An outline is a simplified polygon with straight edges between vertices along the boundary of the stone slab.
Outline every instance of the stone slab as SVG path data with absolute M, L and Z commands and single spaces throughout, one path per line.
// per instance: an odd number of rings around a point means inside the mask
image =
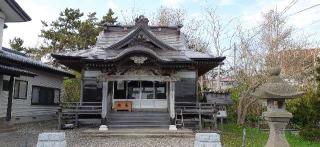
M 37 146 L 35 147 L 66 147 L 65 133 L 63 132 L 45 132 L 47 133 L 43 133 L 39 134 Z
M 221 141 L 220 139 L 220 135 L 216 133 L 197 133 L 195 136 L 195 140 L 194 147 L 222 147 Z

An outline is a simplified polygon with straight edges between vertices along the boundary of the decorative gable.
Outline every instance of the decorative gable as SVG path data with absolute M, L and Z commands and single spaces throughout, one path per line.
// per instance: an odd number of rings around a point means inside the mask
M 142 45 L 151 48 L 156 48 L 164 50 L 178 50 L 166 44 L 157 38 L 149 29 L 148 22 L 150 21 L 142 15 L 134 21 L 136 22 L 133 30 L 130 32 L 120 40 L 106 48 L 109 49 L 118 49 L 130 47 L 138 45 Z

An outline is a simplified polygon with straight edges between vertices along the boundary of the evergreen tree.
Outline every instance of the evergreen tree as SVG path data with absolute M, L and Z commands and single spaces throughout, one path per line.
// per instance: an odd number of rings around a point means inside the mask
M 87 20 L 83 21 L 80 26 L 78 30 L 79 34 L 78 33 L 79 39 L 79 48 L 89 48 L 96 44 L 96 38 L 99 33 L 101 30 L 102 29 L 98 26 L 97 17 L 96 19 L 96 14 L 95 12 L 93 13 L 89 13 L 87 17 L 88 17 Z
M 118 17 L 113 17 L 114 13 L 112 9 L 109 9 L 107 14 L 104 16 L 103 17 L 100 23 L 102 25 L 105 23 L 111 24 L 115 24 L 117 21 Z
M 96 37 L 99 33 L 99 29 L 96 16 L 95 17 L 96 13 L 90 13 L 85 20 L 81 20 L 84 15 L 79 9 L 66 8 L 65 10 L 61 12 L 57 20 L 54 21 L 49 24 L 46 22 L 42 21 L 43 27 L 41 31 L 40 37 L 46 39 L 42 45 L 42 54 L 44 55 L 48 53 L 54 53 L 64 51 L 84 49 L 90 48 L 92 46 L 96 43 Z
M 19 37 L 15 37 L 11 40 L 9 40 L 10 47 L 15 50 L 23 53 L 30 57 L 35 59 L 40 60 L 41 56 L 42 55 L 38 53 L 40 53 L 38 48 L 26 47 L 24 45 L 24 40 Z
M 23 47 L 23 43 L 24 43 L 23 39 L 22 39 L 19 37 L 15 37 L 11 40 L 10 38 L 9 43 L 11 48 L 17 51 L 22 52 L 20 51 L 25 51 L 26 49 L 27 48 Z

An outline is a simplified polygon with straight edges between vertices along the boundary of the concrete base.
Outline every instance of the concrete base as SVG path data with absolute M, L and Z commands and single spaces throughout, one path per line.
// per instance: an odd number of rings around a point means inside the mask
M 177 131 L 177 129 L 176 125 L 170 125 L 169 128 L 170 131 Z
M 0 133 L 11 132 L 16 131 L 16 127 L 15 129 L 14 125 L 10 124 L 12 123 L 5 120 L 1 120 L 0 118 Z
M 108 131 L 108 127 L 106 125 L 102 125 L 99 127 L 99 131 Z

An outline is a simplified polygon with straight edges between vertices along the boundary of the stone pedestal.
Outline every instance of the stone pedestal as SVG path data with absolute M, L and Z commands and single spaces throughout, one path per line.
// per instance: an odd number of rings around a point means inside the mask
M 170 125 L 169 127 L 169 131 L 177 131 L 177 129 L 176 125 Z
M 102 125 L 99 127 L 99 131 L 108 131 L 108 127 L 106 125 Z
M 290 147 L 285 137 L 284 130 L 289 121 L 292 116 L 292 114 L 288 112 L 272 112 L 270 113 L 266 113 L 266 118 L 268 122 L 269 128 L 270 129 L 269 136 L 267 143 L 265 146 L 266 147 Z

